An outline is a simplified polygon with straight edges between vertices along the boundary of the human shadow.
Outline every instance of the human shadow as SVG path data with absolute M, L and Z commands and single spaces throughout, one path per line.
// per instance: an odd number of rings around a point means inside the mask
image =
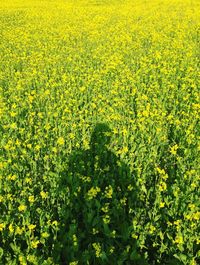
M 130 211 L 127 200 L 135 201 L 137 197 L 132 185 L 132 190 L 131 195 L 127 188 L 133 181 L 129 167 L 116 155 L 109 149 L 113 132 L 106 123 L 98 123 L 95 127 L 92 133 L 88 151 L 80 149 L 73 152 L 68 159 L 66 168 L 62 173 L 59 188 L 60 192 L 65 196 L 65 204 L 61 207 L 59 217 L 61 221 L 60 231 L 55 249 L 57 254 L 59 264 L 68 264 L 73 261 L 79 260 L 79 264 L 137 264 L 142 258 L 138 253 L 136 247 L 136 240 L 131 239 L 131 222 Z M 128 245 L 134 255 L 135 261 L 130 261 L 130 255 L 123 249 Z M 146 264 L 144 260 L 142 264 Z

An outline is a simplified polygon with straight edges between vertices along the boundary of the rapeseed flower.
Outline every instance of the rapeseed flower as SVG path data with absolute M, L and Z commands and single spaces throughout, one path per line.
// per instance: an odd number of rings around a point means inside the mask
M 18 208 L 19 211 L 22 212 L 26 210 L 27 208 L 27 206 L 23 204 L 21 204 Z

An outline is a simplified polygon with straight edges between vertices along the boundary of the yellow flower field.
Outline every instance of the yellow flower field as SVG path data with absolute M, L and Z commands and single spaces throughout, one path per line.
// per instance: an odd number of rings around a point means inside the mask
M 199 0 L 64 0 L 0 0 L 0 31 L 1 35 L 0 50 L 0 145 L 0 264 L 17 265 L 69 265 L 81 264 L 138 265 L 180 265 L 200 265 L 200 232 L 199 228 L 200 216 L 200 124 L 199 120 L 200 114 L 200 4 Z

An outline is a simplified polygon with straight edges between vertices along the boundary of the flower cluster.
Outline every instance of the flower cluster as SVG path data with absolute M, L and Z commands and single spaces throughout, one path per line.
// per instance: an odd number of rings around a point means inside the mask
M 0 100 L 0 147 L 1 151 L 0 164 L 0 264 L 42 265 L 69 264 L 175 264 L 194 265 L 199 263 L 199 221 L 200 217 L 199 190 L 199 154 L 200 148 L 199 125 L 200 107 L 199 48 L 200 2 L 193 0 L 155 0 L 149 1 L 93 0 L 69 1 L 58 0 L 44 1 L 26 0 L 1 1 L 0 24 L 1 31 Z

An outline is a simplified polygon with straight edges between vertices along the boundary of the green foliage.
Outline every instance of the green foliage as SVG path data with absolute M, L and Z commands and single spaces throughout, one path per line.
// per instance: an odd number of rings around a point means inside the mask
M 200 108 L 199 99 L 199 2 L 187 0 L 119 1 L 50 1 L 20 0 L 8 1 L 2 0 L 0 16 L 1 37 L 0 94 L 0 172 L 0 264 L 70 265 L 83 264 L 154 265 L 158 264 L 169 265 L 177 264 L 196 265 L 200 262 L 199 233 L 200 206 L 199 171 L 200 130 L 199 115 Z

